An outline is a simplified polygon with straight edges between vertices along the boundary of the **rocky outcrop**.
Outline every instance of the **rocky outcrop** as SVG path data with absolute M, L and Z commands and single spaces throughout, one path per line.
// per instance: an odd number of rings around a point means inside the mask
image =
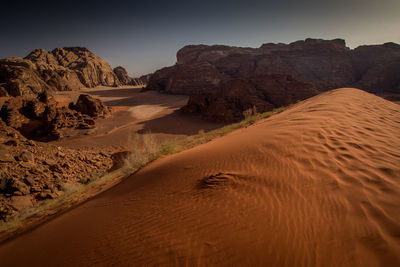
M 216 86 L 222 80 L 229 78 L 229 76 L 222 73 L 217 69 L 217 67 L 207 62 L 196 62 L 188 64 L 180 64 L 162 69 L 151 75 L 147 89 L 176 94 L 190 94 L 198 91 L 204 88 L 210 88 Z
M 85 184 L 98 177 L 109 170 L 112 165 L 112 161 L 109 155 L 103 152 L 91 150 L 77 150 L 58 147 L 50 144 L 32 141 L 27 139 L 16 130 L 8 126 L 0 119 L 0 223 L 8 220 L 14 215 L 29 207 L 39 205 L 46 199 L 53 199 L 78 189 Z
M 264 44 L 259 48 L 244 48 L 216 45 L 212 46 L 202 45 L 188 45 L 177 52 L 177 63 L 173 66 L 162 69 L 156 72 L 150 77 L 147 89 L 161 91 L 169 93 L 188 94 L 196 93 L 203 89 L 210 89 L 230 79 L 273 74 L 289 75 L 297 80 L 313 84 L 320 91 L 347 86 L 358 87 L 367 91 L 382 92 L 400 92 L 400 44 L 388 43 L 381 45 L 361 46 L 353 50 L 346 47 L 344 40 L 339 39 L 331 40 L 308 39 L 287 44 Z
M 110 113 L 110 108 L 105 105 L 104 105 L 102 101 L 91 96 L 86 94 L 81 94 L 83 95 L 80 95 L 75 105 L 70 105 L 71 108 L 76 110 L 82 113 L 94 118 L 101 117 L 107 117 Z
M 50 52 L 40 49 L 36 49 L 23 59 L 21 58 L 8 58 L 0 60 L 0 95 L 23 96 L 34 95 L 51 90 L 77 90 L 83 87 L 93 87 L 101 85 L 108 86 L 117 86 L 121 84 L 119 80 L 108 63 L 94 54 L 86 48 L 80 47 L 66 47 L 64 48 L 57 48 Z
M 142 86 L 146 86 L 148 82 L 149 75 L 144 75 L 139 78 L 130 78 L 125 68 L 119 66 L 115 68 L 114 67 L 113 71 L 116 75 L 118 78 L 121 85 L 125 85 Z
M 255 76 L 250 78 L 237 78 L 226 81 L 215 87 L 210 89 L 204 89 L 190 96 L 188 103 L 183 109 L 187 113 L 201 113 L 206 118 L 214 121 L 231 122 L 243 119 L 245 115 L 243 111 L 249 110 L 261 113 L 272 110 L 274 108 L 288 105 L 310 97 L 318 93 L 313 85 L 295 80 L 290 76 L 276 74 L 272 75 Z
M 39 73 L 35 64 L 29 60 L 25 60 L 20 58 L 8 58 L 0 60 L 0 82 L 2 89 L 4 95 L 18 96 L 27 95 L 35 95 L 52 89 L 52 87 L 45 82 L 41 77 Z
M 136 78 L 140 84 L 140 85 L 144 86 L 148 86 L 147 85 L 149 82 L 149 80 L 152 74 L 145 74 L 147 75 L 143 75 L 138 78 Z
M 115 68 L 114 67 L 113 71 L 117 77 L 119 81 L 122 85 L 133 85 L 134 83 L 133 79 L 130 77 L 129 76 L 125 68 L 119 66 Z
M 63 129 L 89 129 L 94 128 L 95 118 L 108 116 L 111 110 L 99 100 L 86 95 L 80 95 L 76 104 L 70 104 L 71 108 L 65 107 L 58 107 L 56 102 L 53 97 L 46 92 L 44 92 L 35 97 L 13 97 L 8 99 L 3 105 L 0 110 L 0 119 L 6 123 L 6 125 L 18 131 L 24 136 L 30 139 L 44 141 L 48 141 L 60 139 L 63 135 L 62 133 Z
M 371 91 L 379 93 L 400 93 L 400 45 L 393 43 L 386 43 L 381 45 L 360 46 L 352 51 L 352 57 L 356 80 L 355 87 L 368 89 Z

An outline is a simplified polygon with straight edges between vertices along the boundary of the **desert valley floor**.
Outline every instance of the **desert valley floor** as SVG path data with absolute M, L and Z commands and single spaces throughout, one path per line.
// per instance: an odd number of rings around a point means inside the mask
M 62 146 L 75 148 L 84 146 L 93 147 L 116 148 L 126 146 L 133 134 L 137 132 L 143 134 L 149 133 L 154 135 L 158 140 L 169 139 L 180 139 L 186 136 L 196 134 L 201 130 L 207 131 L 221 127 L 223 123 L 207 122 L 197 115 L 183 114 L 178 110 L 187 103 L 188 97 L 183 95 L 170 95 L 152 91 L 141 92 L 141 87 L 124 86 L 117 89 L 108 87 L 99 87 L 92 89 L 88 89 L 84 92 L 102 100 L 108 106 L 114 108 L 113 117 L 104 119 L 97 119 L 95 131 L 90 131 L 87 136 L 81 135 L 59 141 L 54 143 Z M 55 99 L 62 105 L 66 105 L 70 102 L 74 102 L 82 92 L 80 91 L 70 91 L 68 92 L 59 92 Z
M 298 103 L 280 113 L 202 145 L 179 153 L 158 159 L 112 188 L 75 208 L 0 246 L 1 266 L 85 266 L 89 265 L 108 266 L 162 266 L 166 265 L 199 266 L 400 266 L 400 106 L 376 96 L 357 89 L 343 88 L 323 93 Z M 155 92 L 142 92 L 141 112 L 133 107 L 138 103 L 122 88 L 116 99 L 106 88 L 90 93 L 100 96 L 107 105 L 124 106 L 114 116 L 118 119 L 99 121 L 97 132 L 87 136 L 74 137 L 58 143 L 67 146 L 97 145 L 104 143 L 114 146 L 123 146 L 127 131 L 150 131 L 160 136 L 183 136 L 220 127 L 222 125 L 201 122 L 198 117 L 185 117 L 175 111 L 187 100 L 181 96 L 165 96 L 152 97 Z M 129 119 L 129 113 L 136 117 Z

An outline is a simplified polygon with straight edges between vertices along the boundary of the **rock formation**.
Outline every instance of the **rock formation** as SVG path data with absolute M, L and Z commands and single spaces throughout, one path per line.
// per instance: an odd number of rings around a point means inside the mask
M 138 78 L 136 78 L 140 84 L 140 85 L 147 86 L 147 85 L 152 74 L 145 74 L 147 75 L 143 75 Z
M 82 113 L 94 118 L 101 117 L 107 117 L 110 113 L 110 108 L 103 104 L 104 103 L 100 100 L 92 97 L 92 96 L 85 94 L 81 94 L 83 95 L 80 95 L 75 105 L 70 105 L 71 108 L 76 110 Z
M 112 165 L 112 161 L 109 155 L 98 151 L 82 150 L 79 151 L 55 146 L 50 144 L 37 142 L 27 139 L 16 130 L 8 126 L 0 119 L 0 223 L 9 220 L 12 216 L 25 208 L 41 204 L 44 200 L 56 198 L 77 188 L 109 170 Z
M 298 80 L 313 84 L 320 91 L 341 87 L 351 86 L 374 92 L 400 92 L 400 45 L 392 43 L 380 45 L 361 46 L 353 50 L 346 47 L 344 40 L 339 39 L 331 40 L 308 39 L 287 44 L 264 44 L 259 48 L 244 48 L 216 45 L 212 46 L 202 45 L 193 45 L 187 46 L 178 51 L 176 65 L 159 70 L 150 77 L 147 89 L 162 91 L 169 93 L 188 94 L 196 93 L 200 90 L 213 88 L 222 82 L 234 78 L 242 78 L 270 74 L 278 74 L 289 75 Z
M 310 84 L 298 81 L 289 76 L 276 74 L 272 75 L 255 76 L 250 78 L 237 78 L 226 81 L 215 87 L 210 89 L 204 89 L 196 93 L 191 95 L 187 105 L 182 109 L 186 112 L 191 113 L 201 113 L 206 118 L 214 121 L 231 122 L 245 118 L 243 111 L 248 110 L 261 113 L 272 110 L 274 108 L 288 105 L 312 96 L 317 94 L 317 90 Z
M 359 88 L 368 90 L 379 93 L 400 93 L 400 45 L 393 43 L 386 43 L 382 45 L 378 45 L 360 46 L 352 51 L 352 55 L 354 71 L 357 78 L 354 86 Z
M 0 95 L 22 96 L 39 94 L 45 91 L 54 90 L 77 90 L 83 87 L 93 87 L 101 85 L 110 86 L 117 86 L 121 84 L 119 80 L 108 63 L 94 54 L 86 48 L 80 47 L 67 47 L 63 48 L 57 48 L 50 52 L 40 49 L 36 49 L 23 59 L 21 58 L 8 58 L 0 60 Z
M 132 85 L 133 83 L 133 79 L 130 77 L 129 76 L 125 68 L 119 66 L 115 68 L 114 67 L 113 71 L 117 77 L 119 81 L 122 85 Z
M 24 136 L 30 139 L 46 141 L 56 140 L 62 138 L 62 129 L 72 128 L 73 129 L 89 129 L 94 128 L 95 118 L 108 116 L 110 113 L 110 109 L 99 100 L 86 95 L 81 95 L 75 105 L 71 103 L 70 108 L 66 107 L 57 107 L 57 104 L 53 97 L 46 92 L 43 92 L 36 97 L 28 96 L 22 96 L 9 98 L 3 105 L 0 110 L 0 120 L 4 121 L 6 125 L 18 131 Z
M 130 78 L 125 68 L 119 66 L 115 68 L 114 67 L 113 71 L 118 78 L 121 85 L 125 85 L 142 86 L 146 86 L 147 84 L 147 75 L 145 75 L 139 78 Z
M 187 45 L 177 52 L 177 63 L 173 66 L 164 68 L 151 75 L 146 90 L 156 90 L 168 93 L 191 95 L 188 105 L 183 109 L 188 112 L 198 112 L 213 120 L 230 121 L 241 119 L 243 111 L 253 105 L 260 111 L 264 111 L 280 105 L 285 105 L 312 95 L 308 88 L 312 88 L 313 93 L 341 87 L 357 87 L 371 92 L 382 93 L 400 93 L 400 45 L 392 43 L 380 45 L 361 46 L 353 50 L 347 47 L 344 40 L 339 39 L 331 40 L 308 39 L 287 44 L 264 44 L 258 48 L 244 48 L 219 45 Z M 275 99 L 274 96 L 279 96 L 279 100 Z M 291 90 L 301 90 L 296 92 Z

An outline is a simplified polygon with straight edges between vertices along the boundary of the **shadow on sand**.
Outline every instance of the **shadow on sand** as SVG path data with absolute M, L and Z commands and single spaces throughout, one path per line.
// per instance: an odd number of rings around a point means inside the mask
M 88 91 L 85 92 L 99 97 L 110 98 L 114 98 L 111 100 L 104 99 L 103 101 L 106 105 L 111 106 L 126 106 L 149 105 L 158 105 L 166 107 L 170 107 L 175 108 L 180 107 L 186 104 L 189 96 L 183 95 L 172 95 L 164 94 L 154 91 L 145 91 L 141 92 L 141 88 L 130 88 L 128 89 L 112 89 L 108 90 Z
M 200 115 L 186 114 L 179 110 L 177 110 L 172 113 L 168 115 L 139 123 L 139 124 L 143 125 L 143 129 L 137 133 L 157 133 L 183 135 L 190 135 L 197 134 L 200 130 L 209 131 L 225 126 L 228 123 L 219 123 L 207 121 L 203 119 Z

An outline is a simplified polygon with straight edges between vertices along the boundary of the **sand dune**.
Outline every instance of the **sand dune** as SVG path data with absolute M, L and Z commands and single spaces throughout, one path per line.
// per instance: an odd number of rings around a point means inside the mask
M 300 103 L 281 113 L 206 144 L 156 161 L 110 190 L 28 233 L 2 245 L 0 249 L 1 265 L 59 265 L 128 265 L 244 266 L 400 266 L 400 106 L 357 89 L 338 89 L 320 95 Z

